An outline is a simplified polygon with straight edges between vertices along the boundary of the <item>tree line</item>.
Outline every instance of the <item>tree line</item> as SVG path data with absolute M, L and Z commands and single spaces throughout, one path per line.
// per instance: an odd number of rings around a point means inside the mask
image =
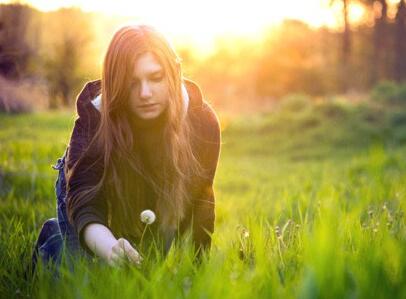
M 287 20 L 277 27 L 270 28 L 260 41 L 252 41 L 241 39 L 227 39 L 219 40 L 213 52 L 206 57 L 198 57 L 189 47 L 179 47 L 178 51 L 183 59 L 185 67 L 185 74 L 203 85 L 209 96 L 219 102 L 252 101 L 262 101 L 277 99 L 287 94 L 300 92 L 315 96 L 320 96 L 351 91 L 367 91 L 380 82 L 387 80 L 399 82 L 406 82 L 406 7 L 405 0 L 399 0 L 395 3 L 384 0 L 330 0 L 342 4 L 342 30 L 324 27 L 314 28 L 298 20 Z M 69 106 L 74 102 L 74 98 L 84 82 L 99 77 L 101 56 L 104 51 L 96 40 L 100 37 L 94 29 L 94 23 L 101 24 L 107 29 L 113 23 L 94 14 L 85 13 L 77 9 L 62 9 L 52 12 L 44 13 L 22 4 L 2 4 L 0 8 L 0 76 L 15 81 L 29 79 L 46 84 L 49 95 L 49 107 Z M 364 21 L 352 25 L 349 18 L 349 6 L 355 2 L 362 3 L 366 11 Z

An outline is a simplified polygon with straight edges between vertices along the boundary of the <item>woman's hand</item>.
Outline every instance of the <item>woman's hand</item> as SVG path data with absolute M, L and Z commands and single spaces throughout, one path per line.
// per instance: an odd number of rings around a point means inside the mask
M 139 266 L 142 262 L 142 258 L 138 251 L 132 247 L 130 243 L 125 238 L 116 239 L 108 227 L 102 224 L 96 223 L 91 223 L 84 227 L 84 240 L 89 249 L 93 251 L 96 255 L 100 257 L 110 265 L 113 266 L 120 266 L 124 263 L 129 261 L 132 264 Z
M 115 267 L 123 265 L 127 261 L 134 265 L 138 266 L 142 263 L 142 258 L 136 249 L 132 247 L 130 243 L 124 238 L 119 238 L 116 243 L 112 246 L 107 259 L 108 264 Z

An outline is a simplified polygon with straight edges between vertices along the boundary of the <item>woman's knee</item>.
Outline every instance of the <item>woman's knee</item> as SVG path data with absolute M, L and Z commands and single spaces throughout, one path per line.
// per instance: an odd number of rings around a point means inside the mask
M 38 243 L 42 243 L 41 240 L 45 241 L 47 239 L 51 236 L 56 234 L 60 233 L 60 231 L 57 219 L 56 218 L 53 218 L 46 220 L 42 226 L 39 238 L 40 242 Z

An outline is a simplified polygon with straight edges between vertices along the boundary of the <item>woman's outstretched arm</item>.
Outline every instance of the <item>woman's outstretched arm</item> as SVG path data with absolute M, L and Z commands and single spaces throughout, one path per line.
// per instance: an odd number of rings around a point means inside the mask
M 120 265 L 125 259 L 135 264 L 139 264 L 142 260 L 139 254 L 126 239 L 116 239 L 115 237 L 107 226 L 107 206 L 102 190 L 90 198 L 83 202 L 75 202 L 78 191 L 94 186 L 101 178 L 103 167 L 100 162 L 91 155 L 81 160 L 78 159 L 87 147 L 90 140 L 83 136 L 89 131 L 83 118 L 78 118 L 75 124 L 70 143 L 68 155 L 68 162 L 76 164 L 75 167 L 68 180 L 68 187 L 67 200 L 74 200 L 73 205 L 68 205 L 72 210 L 72 216 L 73 224 L 77 231 L 82 247 L 104 260 L 109 264 L 113 266 Z
M 87 225 L 84 229 L 84 240 L 89 248 L 98 256 L 105 260 L 109 264 L 113 266 L 117 266 L 127 260 L 134 264 L 138 265 L 141 263 L 142 259 L 140 255 L 135 248 L 132 247 L 128 241 L 123 238 L 117 240 L 112 233 L 109 228 L 101 224 L 97 223 L 92 223 Z

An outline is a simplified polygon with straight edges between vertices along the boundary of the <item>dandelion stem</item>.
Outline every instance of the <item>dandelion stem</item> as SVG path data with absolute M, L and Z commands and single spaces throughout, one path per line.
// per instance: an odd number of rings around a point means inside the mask
M 142 249 L 143 239 L 146 231 L 149 225 L 147 222 L 146 224 L 143 231 L 140 241 L 140 246 L 139 244 L 140 248 L 141 249 Z

